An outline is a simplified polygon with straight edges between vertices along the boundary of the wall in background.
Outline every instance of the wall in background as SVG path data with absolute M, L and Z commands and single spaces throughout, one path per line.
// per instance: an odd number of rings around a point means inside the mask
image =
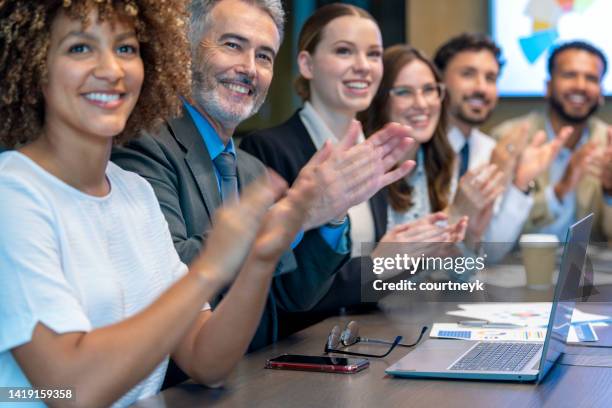
M 488 9 L 488 0 L 407 0 L 406 10 L 407 18 L 407 37 L 410 44 L 424 51 L 429 55 L 433 54 L 439 45 L 450 37 L 465 31 L 480 32 L 489 32 Z M 521 115 L 535 109 L 541 109 L 546 102 L 541 98 L 505 98 L 500 100 L 498 106 L 489 120 L 483 127 L 485 131 L 493 127 L 497 124 L 509 118 Z M 600 109 L 598 116 L 612 124 L 612 101 L 608 98 L 605 106 Z
M 396 42 L 396 23 L 391 27 L 383 23 L 389 20 L 394 11 L 405 15 L 405 27 L 407 42 L 431 55 L 439 45 L 452 36 L 467 31 L 488 32 L 488 0 L 383 0 L 348 0 L 344 2 L 371 8 L 382 27 L 386 46 Z M 296 74 L 295 61 L 297 37 L 303 23 L 316 7 L 327 2 L 326 0 L 284 0 L 287 13 L 287 22 L 285 38 L 275 64 L 274 79 L 267 99 L 259 114 L 242 124 L 239 129 L 239 134 L 247 133 L 251 130 L 273 126 L 285 120 L 301 105 L 293 90 L 293 80 Z M 541 98 L 505 98 L 500 101 L 491 118 L 482 128 L 486 131 L 504 120 L 524 114 L 532 110 L 543 108 L 545 101 Z M 607 100 L 607 105 L 602 108 L 598 114 L 603 119 L 612 124 L 612 100 Z

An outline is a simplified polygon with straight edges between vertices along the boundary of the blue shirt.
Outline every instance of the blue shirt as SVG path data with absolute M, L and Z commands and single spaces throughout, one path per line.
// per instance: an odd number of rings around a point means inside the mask
M 213 127 L 209 122 L 199 111 L 184 100 L 183 101 L 184 105 L 191 117 L 203 140 L 213 162 L 216 157 L 224 151 L 236 156 L 235 146 L 232 137 L 225 146 L 222 140 Z M 337 228 L 322 226 L 319 231 L 326 243 L 336 252 L 341 254 L 349 252 L 348 227 L 348 216 L 343 225 Z M 305 232 L 301 229 L 291 245 L 292 249 L 296 247 L 301 241 Z M 213 163 L 217 181 L 217 185 L 220 192 L 220 175 Z
M 556 235 L 561 242 L 565 241 L 567 229 L 575 222 L 576 214 L 576 191 L 573 190 L 565 194 L 561 201 L 558 199 L 554 191 L 554 186 L 560 181 L 563 176 L 571 158 L 573 151 L 563 146 L 557 156 L 550 165 L 549 176 L 549 184 L 545 191 L 546 200 L 549 212 L 554 218 L 553 222 L 540 228 L 538 232 L 552 234 Z M 556 136 L 549 119 L 547 119 L 545 125 L 545 129 L 548 141 L 552 141 Z M 574 151 L 579 148 L 587 142 L 589 137 L 589 131 L 585 128 L 579 140 L 574 149 Z

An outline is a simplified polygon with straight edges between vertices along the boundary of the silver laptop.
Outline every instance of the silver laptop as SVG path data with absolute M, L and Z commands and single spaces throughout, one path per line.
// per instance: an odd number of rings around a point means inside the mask
M 576 299 L 580 297 L 579 288 L 594 215 L 590 214 L 569 228 L 558 279 L 553 298 L 551 311 L 544 342 L 508 342 L 429 339 L 385 371 L 389 374 L 401 377 L 418 377 L 517 381 L 541 381 L 564 350 Z

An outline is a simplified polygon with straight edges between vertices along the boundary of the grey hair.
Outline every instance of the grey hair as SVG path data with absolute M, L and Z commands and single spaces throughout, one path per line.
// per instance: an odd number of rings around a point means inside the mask
M 197 46 L 208 27 L 210 13 L 213 7 L 222 0 L 192 0 L 189 7 L 190 15 L 189 28 L 188 32 L 189 38 L 191 44 L 192 52 L 197 48 Z M 281 0 L 240 0 L 258 7 L 267 13 L 272 19 L 277 28 L 281 43 L 284 35 L 285 12 L 282 5 Z

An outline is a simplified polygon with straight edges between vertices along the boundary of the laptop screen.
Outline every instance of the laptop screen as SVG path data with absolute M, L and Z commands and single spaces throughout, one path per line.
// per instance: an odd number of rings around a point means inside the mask
M 593 216 L 590 214 L 570 227 L 568 232 L 557 282 L 555 289 L 547 332 L 543 352 L 538 380 L 542 379 L 560 355 L 564 352 L 572 316 L 576 301 L 581 296 L 579 288 L 589 240 Z

